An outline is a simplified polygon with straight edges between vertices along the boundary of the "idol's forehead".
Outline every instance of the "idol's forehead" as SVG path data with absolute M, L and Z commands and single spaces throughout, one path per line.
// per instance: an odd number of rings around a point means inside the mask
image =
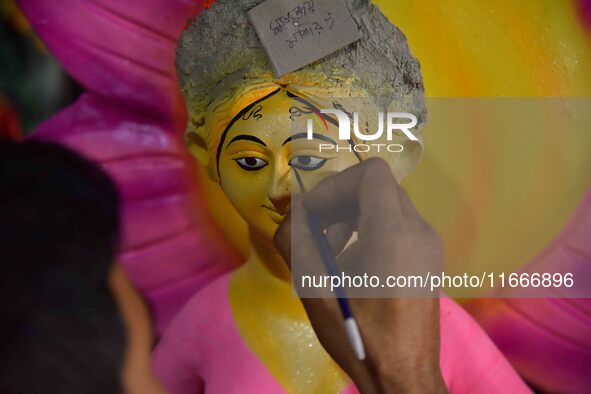
M 244 135 L 255 136 L 265 141 L 270 139 L 274 139 L 289 135 L 291 131 L 290 109 L 294 104 L 294 100 L 282 91 L 278 92 L 250 106 L 238 117 L 235 120 L 229 129 L 225 141 L 229 141 L 239 135 Z
M 268 124 L 274 122 L 279 122 L 283 123 L 287 122 L 289 127 L 290 119 L 290 109 L 299 102 L 293 99 L 284 89 L 279 89 L 276 93 L 269 96 L 248 107 L 246 111 L 244 111 L 242 115 L 236 122 L 238 124 L 255 124 L 259 125 L 264 124 Z
M 306 126 L 309 119 L 313 120 L 315 133 L 332 136 L 331 140 L 337 139 L 338 128 L 322 120 L 319 110 L 311 103 L 292 93 L 282 89 L 275 94 L 264 99 L 247 109 L 241 116 L 236 119 L 229 129 L 224 144 L 224 149 L 233 140 L 237 139 L 245 143 L 254 142 L 264 146 L 273 147 L 280 147 L 285 146 L 292 141 L 294 136 L 306 133 Z M 306 139 L 302 138 L 302 142 L 298 137 L 298 143 L 303 144 Z

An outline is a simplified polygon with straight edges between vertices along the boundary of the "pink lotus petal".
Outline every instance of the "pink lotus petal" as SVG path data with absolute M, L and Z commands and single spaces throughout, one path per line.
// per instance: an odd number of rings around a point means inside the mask
M 539 388 L 550 392 L 587 393 L 591 385 L 591 298 L 543 298 L 529 299 L 520 297 L 573 297 L 580 293 L 581 287 L 574 286 L 573 288 L 562 287 L 551 291 L 543 288 L 523 290 L 504 290 L 500 295 L 512 298 L 475 300 L 468 304 L 470 311 L 481 324 L 523 377 Z M 575 282 L 588 289 L 591 278 L 591 188 L 564 230 L 545 250 L 522 269 L 523 272 L 570 272 L 574 274 Z
M 180 98 L 174 63 L 176 39 L 185 25 L 188 18 L 199 13 L 202 8 L 202 1 L 187 1 L 177 0 L 161 1 L 72 0 L 49 1 L 43 0 L 22 0 L 18 2 L 36 32 L 69 73 L 90 91 L 126 106 L 132 106 L 141 112 L 162 117 L 176 125 L 169 132 L 184 128 L 184 110 Z

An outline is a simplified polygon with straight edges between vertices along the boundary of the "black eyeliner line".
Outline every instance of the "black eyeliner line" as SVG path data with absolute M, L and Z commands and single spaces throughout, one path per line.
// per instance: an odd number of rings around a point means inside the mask
M 306 189 L 300 176 L 299 173 L 295 167 L 291 166 L 294 173 L 296 177 L 297 181 L 299 185 L 300 191 L 302 193 L 306 193 Z

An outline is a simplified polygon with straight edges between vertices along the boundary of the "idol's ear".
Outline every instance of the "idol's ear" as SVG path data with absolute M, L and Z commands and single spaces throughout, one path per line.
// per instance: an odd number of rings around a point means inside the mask
M 204 133 L 200 132 L 196 129 L 190 124 L 187 129 L 185 135 L 185 139 L 188 149 L 191 154 L 206 171 L 209 176 L 215 181 L 217 177 L 212 172 L 212 168 L 206 141 L 204 137 Z

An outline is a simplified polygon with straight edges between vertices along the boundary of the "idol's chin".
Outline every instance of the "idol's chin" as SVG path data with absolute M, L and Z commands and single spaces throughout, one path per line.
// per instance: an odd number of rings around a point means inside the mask
M 250 226 L 251 230 L 251 236 L 253 235 L 252 232 L 253 231 L 257 234 L 257 238 L 262 241 L 267 242 L 273 243 L 274 241 L 275 234 L 281 224 L 269 217 L 271 216 L 266 214 L 262 217 L 259 217 L 256 224 Z M 281 222 L 283 219 L 281 217 Z

